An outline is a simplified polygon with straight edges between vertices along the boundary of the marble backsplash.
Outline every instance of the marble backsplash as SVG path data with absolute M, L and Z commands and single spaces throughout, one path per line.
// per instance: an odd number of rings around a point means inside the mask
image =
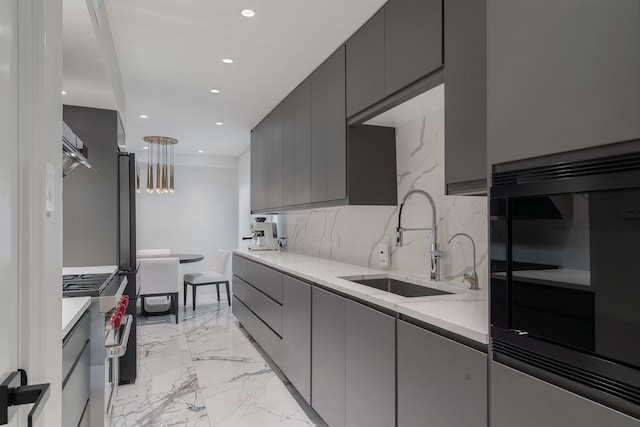
M 435 201 L 438 227 L 438 243 L 445 254 L 441 261 L 441 279 L 453 280 L 472 270 L 473 258 L 471 244 L 467 238 L 457 238 L 450 244 L 446 244 L 451 236 L 459 232 L 467 233 L 475 240 L 477 251 L 477 271 L 481 287 L 486 289 L 488 277 L 487 268 L 487 197 L 449 196 L 444 195 L 444 108 L 396 128 L 398 198 L 402 199 L 407 192 L 413 189 L 420 189 L 429 193 Z M 398 207 L 378 206 L 343 206 L 299 211 L 280 214 L 277 219 L 280 236 L 286 237 L 288 251 L 374 268 L 380 268 L 377 257 L 377 245 L 383 242 L 390 243 L 391 259 L 390 271 L 429 277 L 429 246 L 431 238 L 431 231 L 405 232 L 403 248 L 395 248 L 395 230 L 398 219 Z M 425 198 L 415 193 L 407 202 L 403 211 L 402 226 L 407 227 L 431 227 L 431 208 Z

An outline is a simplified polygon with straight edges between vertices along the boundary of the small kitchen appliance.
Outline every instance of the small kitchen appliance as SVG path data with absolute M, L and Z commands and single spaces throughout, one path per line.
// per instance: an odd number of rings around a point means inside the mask
M 277 224 L 265 222 L 265 217 L 257 217 L 255 222 L 250 225 L 250 230 L 253 234 L 253 238 L 254 244 L 249 246 L 249 250 L 257 251 L 274 250 L 278 250 L 277 229 Z

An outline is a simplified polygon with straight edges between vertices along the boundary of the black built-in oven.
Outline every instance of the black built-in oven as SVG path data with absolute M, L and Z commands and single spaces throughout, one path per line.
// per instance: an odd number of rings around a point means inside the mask
M 492 353 L 495 360 L 521 369 L 630 414 L 640 417 L 640 153 L 586 160 L 543 163 L 524 169 L 494 168 L 490 198 L 491 316 Z

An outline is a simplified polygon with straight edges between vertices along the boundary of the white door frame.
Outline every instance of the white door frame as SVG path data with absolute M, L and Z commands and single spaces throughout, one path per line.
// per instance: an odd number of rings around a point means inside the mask
M 16 55 L 1 54 L 0 65 L 6 66 L 17 83 L 17 91 L 1 102 L 15 107 L 17 114 L 17 126 L 10 126 L 8 139 L 3 144 L 17 161 L 17 183 L 10 184 L 9 207 L 1 208 L 15 215 L 10 221 L 10 235 L 14 240 L 12 246 L 16 251 L 2 260 L 17 275 L 2 287 L 0 298 L 17 296 L 17 304 L 9 319 L 13 321 L 7 325 L 11 331 L 5 337 L 11 343 L 17 336 L 17 350 L 10 351 L 10 369 L 24 368 L 29 376 L 29 384 L 51 383 L 50 396 L 37 422 L 38 426 L 61 426 L 62 345 L 61 316 L 62 222 L 62 165 L 61 146 L 62 124 L 62 0 L 0 0 L 7 7 L 14 11 L 13 26 L 0 29 L 9 32 L 0 36 L 10 38 L 14 44 Z M 45 172 L 47 162 L 54 167 L 53 196 L 55 212 L 45 213 L 46 178 Z M 27 407 L 21 409 L 8 425 L 26 425 Z M 4 371 L 7 366 L 0 365 L 0 371 Z M 4 235 L 7 224 L 2 224 Z

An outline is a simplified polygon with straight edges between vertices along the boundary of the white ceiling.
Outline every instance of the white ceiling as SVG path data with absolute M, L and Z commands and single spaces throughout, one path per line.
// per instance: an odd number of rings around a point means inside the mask
M 210 155 L 237 156 L 248 148 L 251 129 L 281 100 L 384 4 L 385 0 L 105 0 L 126 98 L 127 148 L 133 151 L 142 150 L 144 135 L 164 135 L 177 138 L 176 153 L 197 153 L 201 150 Z M 96 53 L 97 42 L 81 35 L 82 29 L 91 28 L 86 0 L 64 0 L 65 8 L 65 88 L 69 93 L 64 102 L 85 105 L 115 109 L 113 95 L 107 97 L 108 76 Z M 83 13 L 68 14 L 67 3 L 85 4 Z M 244 18 L 239 12 L 247 7 L 257 12 L 254 18 Z M 220 61 L 227 56 L 236 62 L 228 66 Z M 222 93 L 215 95 L 208 91 L 215 86 Z M 149 115 L 148 119 L 138 118 L 142 114 Z M 224 126 L 215 125 L 219 120 Z

